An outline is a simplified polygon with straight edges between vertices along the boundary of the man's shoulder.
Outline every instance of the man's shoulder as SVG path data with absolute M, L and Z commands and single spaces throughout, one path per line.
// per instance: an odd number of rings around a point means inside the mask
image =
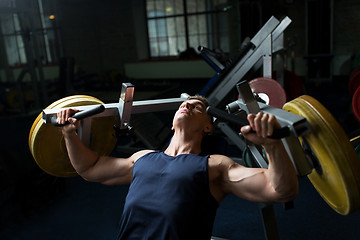
M 141 150 L 134 153 L 131 157 L 131 158 L 134 162 L 136 161 L 140 158 L 144 156 L 149 153 L 154 152 L 155 152 L 155 150 L 151 150 L 147 149 L 145 150 Z
M 209 161 L 208 159 L 209 166 L 213 166 L 228 165 L 233 163 L 234 161 L 230 158 L 224 155 L 220 154 L 213 154 L 209 155 Z

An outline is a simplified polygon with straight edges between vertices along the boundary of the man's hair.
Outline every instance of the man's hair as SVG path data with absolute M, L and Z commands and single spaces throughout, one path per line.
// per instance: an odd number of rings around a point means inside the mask
M 190 96 L 186 99 L 189 100 L 198 100 L 202 102 L 205 105 L 205 109 L 209 106 L 209 102 L 208 102 L 207 98 L 203 97 L 205 96 L 197 95 L 192 95 L 194 96 Z M 214 122 L 213 117 L 209 115 L 209 118 L 212 125 Z
M 198 95 L 192 95 L 194 96 L 190 96 L 186 99 L 188 100 L 192 100 L 194 99 L 196 100 L 200 100 L 203 104 L 204 102 L 205 107 L 207 108 L 209 106 L 209 102 L 208 101 L 204 96 Z

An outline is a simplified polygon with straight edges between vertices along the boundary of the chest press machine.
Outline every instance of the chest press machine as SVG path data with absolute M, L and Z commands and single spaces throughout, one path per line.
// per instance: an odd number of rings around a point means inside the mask
M 250 112 L 258 110 L 274 114 L 282 127 L 280 134 L 275 137 L 282 138 L 299 176 L 308 176 L 322 196 L 334 210 L 344 215 L 359 209 L 359 176 L 360 168 L 357 154 L 341 128 L 321 104 L 309 96 L 303 96 L 286 104 L 283 110 L 256 101 L 253 95 L 248 92 L 252 90 L 246 82 L 240 82 L 239 88 L 243 98 L 228 104 L 228 110 L 240 109 Z M 183 93 L 179 98 L 162 99 L 143 101 L 132 101 L 134 87 L 130 84 L 123 84 L 119 103 L 113 103 L 105 104 L 95 98 L 83 95 L 73 96 L 58 100 L 45 109 L 35 120 L 29 133 L 29 144 L 30 150 L 37 164 L 46 172 L 52 175 L 62 177 L 74 176 L 77 174 L 70 164 L 61 134 L 56 126 L 56 113 L 62 108 L 75 107 L 81 111 L 73 117 L 83 120 L 78 134 L 84 143 L 100 155 L 109 155 L 116 143 L 115 133 L 123 134 L 130 130 L 130 115 L 136 114 L 177 109 L 182 102 L 187 99 L 188 95 Z M 223 120 L 241 125 L 246 121 L 239 116 L 214 108 L 208 107 L 208 113 Z M 255 159 L 259 166 L 266 168 L 267 164 L 262 154 L 256 147 L 244 142 L 237 133 L 237 139 L 248 144 Z
M 251 42 L 252 45 L 237 64 L 221 76 L 221 82 L 207 98 L 213 107 L 207 109 L 208 113 L 217 118 L 217 126 L 241 149 L 249 148 L 252 156 L 259 167 L 268 168 L 260 147 L 244 141 L 227 123 L 233 123 L 239 126 L 246 124 L 245 115 L 240 112 L 253 113 L 261 111 L 275 115 L 282 127 L 275 137 L 282 139 L 296 170 L 298 176 L 307 176 L 324 200 L 339 214 L 346 215 L 360 208 L 360 162 L 354 149 L 346 135 L 340 126 L 328 111 L 317 101 L 311 97 L 305 95 L 297 98 L 285 104 L 283 109 L 275 108 L 261 102 L 255 97 L 246 81 L 240 81 L 248 70 L 265 65 L 263 69 L 264 75 L 271 76 L 271 55 L 275 50 L 272 45 L 282 39 L 282 32 L 291 21 L 287 18 L 280 22 L 276 18 L 271 18 Z M 130 119 L 132 114 L 172 110 L 176 110 L 183 101 L 187 99 L 188 95 L 184 93 L 178 98 L 138 101 L 133 101 L 134 87 L 131 83 L 123 83 L 118 103 L 105 104 L 94 97 L 83 95 L 76 95 L 61 99 L 51 104 L 38 115 L 31 128 L 29 136 L 29 148 L 37 164 L 46 172 L 52 175 L 62 177 L 68 177 L 77 175 L 69 160 L 62 135 L 56 126 L 56 115 L 59 110 L 64 108 L 75 107 L 81 111 L 73 116 L 78 119 L 83 119 L 78 134 L 85 144 L 100 155 L 109 155 L 116 144 L 117 138 L 131 130 Z M 226 105 L 227 112 L 216 108 L 235 85 L 241 98 Z M 276 230 L 265 227 L 267 239 L 278 239 Z M 274 217 L 273 213 L 265 207 L 262 213 L 265 221 L 267 216 Z
M 217 72 L 201 92 L 206 93 L 211 90 L 207 97 L 212 106 L 219 106 L 236 84 L 240 99 L 226 105 L 227 113 L 217 111 L 209 109 L 209 114 L 215 114 L 221 121 L 216 125 L 234 144 L 244 152 L 248 151 L 251 159 L 255 160 L 255 166 L 267 168 L 267 162 L 260 147 L 242 142 L 239 136 L 226 122 L 235 122 L 234 118 L 227 115 L 233 113 L 241 114 L 237 111 L 241 109 L 245 114 L 261 111 L 274 114 L 282 126 L 289 129 L 290 134 L 282 134 L 282 140 L 296 169 L 298 176 L 307 176 L 324 200 L 338 213 L 346 215 L 360 208 L 360 174 L 359 170 L 360 162 L 349 139 L 341 127 L 324 106 L 315 99 L 309 96 L 303 95 L 283 105 L 282 109 L 272 107 L 263 103 L 257 94 L 253 93 L 246 81 L 240 82 L 249 71 L 255 72 L 262 66 L 263 77 L 272 78 L 272 60 L 276 59 L 277 82 L 284 86 L 283 68 L 284 64 L 282 54 L 284 38 L 283 33 L 291 22 L 290 18 L 286 17 L 280 21 L 272 16 L 254 37 L 240 50 L 240 57 L 230 68 L 217 60 L 213 52 L 205 48 L 200 48 L 202 58 Z M 280 239 L 276 230 L 276 223 L 274 213 L 271 205 L 261 205 L 261 211 L 264 222 L 264 226 L 267 239 Z

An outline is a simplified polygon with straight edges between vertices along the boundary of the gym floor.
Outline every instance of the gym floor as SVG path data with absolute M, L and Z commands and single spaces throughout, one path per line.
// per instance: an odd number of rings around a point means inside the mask
M 58 178 L 47 175 L 37 168 L 27 146 L 27 139 L 31 125 L 36 115 L 1 118 L 2 134 L 0 149 L 0 155 L 3 165 L 0 169 L 0 239 L 11 240 L 35 239 L 40 240 L 46 239 L 59 240 L 85 239 L 104 240 L 114 239 L 117 234 L 117 230 L 127 189 L 127 186 L 105 186 L 100 184 L 87 182 L 79 177 Z M 300 184 L 300 194 L 294 201 L 294 208 L 285 210 L 283 204 L 274 204 L 278 231 L 281 239 L 293 240 L 302 239 L 360 239 L 360 210 L 346 216 L 342 216 L 331 209 L 319 195 L 307 178 L 299 178 Z M 230 195 L 223 201 L 218 210 L 214 226 L 213 236 L 228 239 L 265 239 L 259 205 Z M 348 135 L 359 128 L 359 124 L 353 118 L 350 105 L 351 99 L 346 92 L 345 84 L 338 82 L 321 84 L 308 84 L 305 89 L 306 93 L 314 97 L 324 104 L 340 123 Z

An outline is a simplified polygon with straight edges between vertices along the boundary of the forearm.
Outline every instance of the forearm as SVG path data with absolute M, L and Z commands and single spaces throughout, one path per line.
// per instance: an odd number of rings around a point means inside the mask
M 95 165 L 99 158 L 99 156 L 94 152 L 84 145 L 84 144 L 80 139 L 76 133 L 77 132 L 71 132 L 73 133 L 68 133 L 64 134 L 64 137 L 65 143 L 70 161 L 73 166 L 79 175 L 81 175 L 87 171 L 92 167 Z
M 270 185 L 273 189 L 275 198 L 279 198 L 278 201 L 286 201 L 291 199 L 295 197 L 298 193 L 298 181 L 295 169 L 281 141 L 277 141 L 267 145 L 263 146 L 267 154 L 269 162 L 269 166 L 266 174 L 269 180 Z

